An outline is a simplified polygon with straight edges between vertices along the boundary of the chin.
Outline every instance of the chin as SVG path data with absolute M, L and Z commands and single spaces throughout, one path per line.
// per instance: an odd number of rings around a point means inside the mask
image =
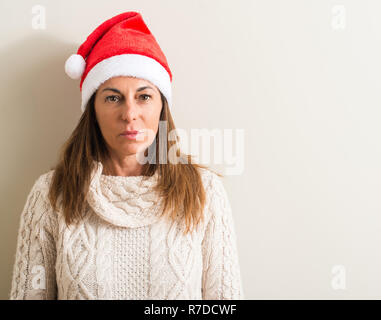
M 122 149 L 126 152 L 125 153 L 131 154 L 135 154 L 145 150 L 147 148 L 144 144 L 137 142 L 133 143 L 129 143 L 131 144 L 128 146 L 126 146 Z

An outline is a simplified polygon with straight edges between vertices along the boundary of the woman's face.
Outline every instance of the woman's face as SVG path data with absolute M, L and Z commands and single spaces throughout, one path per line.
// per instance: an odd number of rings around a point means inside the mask
M 96 118 L 103 136 L 111 151 L 118 153 L 121 157 L 135 154 L 148 148 L 152 143 L 157 133 L 162 105 L 160 92 L 157 87 L 150 82 L 142 79 L 124 76 L 120 76 L 109 79 L 98 88 L 95 98 L 95 108 Z M 139 131 L 144 131 L 135 137 L 127 137 L 121 133 L 134 130 Z

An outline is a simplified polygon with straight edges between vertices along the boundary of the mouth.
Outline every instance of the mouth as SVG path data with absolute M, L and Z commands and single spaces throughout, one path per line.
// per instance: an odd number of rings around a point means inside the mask
M 130 131 L 126 131 L 121 134 L 121 136 L 131 140 L 137 139 L 136 138 L 139 134 L 143 133 L 142 131 L 132 130 Z

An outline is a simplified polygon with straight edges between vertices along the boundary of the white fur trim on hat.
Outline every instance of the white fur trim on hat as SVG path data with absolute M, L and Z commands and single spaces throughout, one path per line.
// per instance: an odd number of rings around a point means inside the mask
M 150 81 L 152 83 L 160 90 L 167 99 L 169 108 L 172 106 L 172 94 L 170 76 L 164 67 L 156 60 L 146 56 L 137 54 L 120 54 L 103 60 L 94 66 L 88 73 L 83 81 L 81 93 L 82 96 L 81 111 L 84 112 L 88 101 L 101 84 L 111 78 L 117 76 L 132 76 Z

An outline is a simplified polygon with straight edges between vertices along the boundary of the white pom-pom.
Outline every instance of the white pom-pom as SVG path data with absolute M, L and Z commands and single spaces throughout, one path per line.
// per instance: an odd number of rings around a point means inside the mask
M 77 54 L 73 54 L 66 60 L 65 67 L 65 71 L 68 76 L 73 79 L 80 79 L 85 69 L 86 63 L 84 59 L 81 55 Z

